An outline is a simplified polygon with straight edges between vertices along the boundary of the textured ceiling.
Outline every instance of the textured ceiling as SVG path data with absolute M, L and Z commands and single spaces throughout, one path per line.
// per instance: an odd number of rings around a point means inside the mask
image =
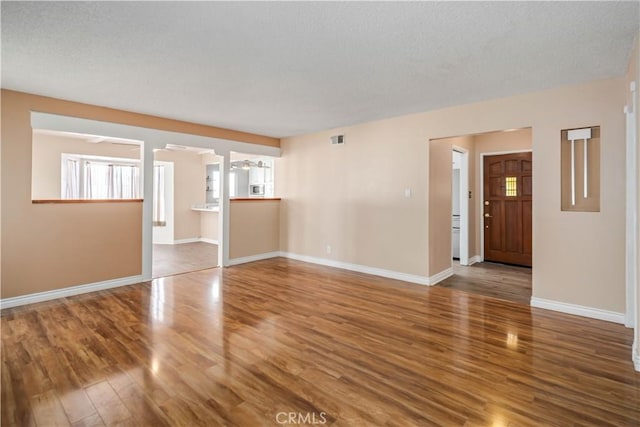
M 234 3 L 211 2 L 2 2 L 2 87 L 16 90 L 279 137 L 298 134 L 383 118 L 599 79 L 623 75 L 640 19 L 638 2 L 285 2 Z

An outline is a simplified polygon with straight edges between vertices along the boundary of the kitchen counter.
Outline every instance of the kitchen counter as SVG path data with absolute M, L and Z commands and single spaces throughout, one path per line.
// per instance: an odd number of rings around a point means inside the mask
M 219 205 L 213 205 L 206 204 L 202 205 L 193 205 L 190 209 L 194 211 L 209 212 L 219 212 Z
M 199 205 L 193 205 L 190 209 L 194 211 L 207 212 L 219 212 L 219 204 L 201 204 Z M 244 202 L 249 201 L 249 202 L 272 201 L 280 201 L 282 198 L 276 198 L 254 197 L 250 197 L 248 198 L 231 198 L 229 202 L 235 202 L 240 201 Z

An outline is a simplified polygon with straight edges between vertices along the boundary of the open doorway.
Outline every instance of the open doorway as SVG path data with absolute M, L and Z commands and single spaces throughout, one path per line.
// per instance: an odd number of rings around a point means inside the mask
M 463 148 L 453 146 L 452 155 L 452 246 L 452 259 L 459 262 L 462 265 L 469 265 L 469 171 L 469 152 Z
M 479 294 L 528 304 L 531 297 L 532 250 L 531 245 L 533 187 L 532 183 L 533 169 L 531 146 L 531 129 L 527 128 L 440 139 L 430 142 L 431 165 L 444 160 L 444 156 L 449 155 L 453 166 L 445 177 L 446 171 L 435 169 L 430 172 L 431 185 L 450 187 L 450 194 L 434 191 L 441 198 L 429 201 L 433 208 L 430 222 L 436 219 L 441 225 L 431 224 L 434 229 L 444 226 L 446 215 L 435 213 L 446 199 L 451 207 L 451 251 L 449 277 L 439 282 L 438 286 L 453 288 Z M 437 262 L 431 261 L 430 265 L 436 274 L 446 265 L 444 260 Z M 463 209 L 467 209 L 467 221 L 464 220 Z M 463 236 L 463 229 L 466 224 L 468 232 Z M 465 155 L 469 162 L 464 165 Z
M 169 144 L 164 148 L 154 150 L 153 191 L 153 254 L 152 277 L 156 278 L 217 267 L 219 242 L 218 237 L 219 193 L 220 180 L 219 175 L 219 159 L 212 150 Z

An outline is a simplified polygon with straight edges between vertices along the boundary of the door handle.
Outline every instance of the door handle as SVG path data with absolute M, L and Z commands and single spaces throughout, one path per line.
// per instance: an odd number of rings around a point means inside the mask
M 492 218 L 492 217 L 489 213 L 485 213 L 484 216 L 486 218 Z

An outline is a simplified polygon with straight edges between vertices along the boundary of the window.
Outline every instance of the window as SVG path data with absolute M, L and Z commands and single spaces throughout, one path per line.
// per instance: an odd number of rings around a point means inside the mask
M 214 169 L 212 173 L 212 179 L 211 190 L 213 194 L 212 196 L 215 200 L 220 198 L 220 173 L 219 169 Z
M 62 166 L 61 195 L 62 199 L 140 199 L 140 172 L 139 161 L 131 159 L 62 154 Z
M 517 195 L 517 177 L 505 177 L 505 196 L 510 197 L 516 197 Z
M 235 171 L 230 171 L 229 176 L 229 196 L 233 198 L 237 196 L 236 174 Z

